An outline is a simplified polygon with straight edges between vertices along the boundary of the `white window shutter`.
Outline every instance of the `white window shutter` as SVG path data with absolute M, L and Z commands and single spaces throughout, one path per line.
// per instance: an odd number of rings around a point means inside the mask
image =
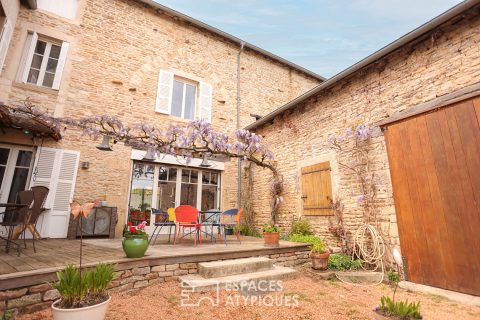
M 67 54 L 69 46 L 69 42 L 63 42 L 62 44 L 58 62 L 52 87 L 53 89 L 58 90 L 59 90 L 60 86 L 60 84 L 63 72 L 66 61 Z
M 209 122 L 211 122 L 212 112 L 212 86 L 209 84 L 202 82 L 200 83 L 199 98 L 199 118 L 205 120 Z
M 9 45 L 13 32 L 13 27 L 10 22 L 8 18 L 7 18 L 3 27 L 3 31 L 1 35 L 0 44 L 0 75 L 2 72 L 3 68 L 8 49 Z
M 47 148 L 42 147 L 38 153 L 32 178 L 32 182 L 30 186 L 41 185 L 48 187 L 50 191 L 44 206 L 47 210 L 43 213 L 39 222 L 39 231 L 43 237 L 58 238 L 66 238 L 70 216 L 70 209 L 69 205 L 73 198 L 80 153 L 77 151 Z
M 155 110 L 161 113 L 170 114 L 171 112 L 172 95 L 173 89 L 174 73 L 164 70 L 160 70 L 158 81 L 157 96 L 156 102 L 156 106 Z
M 22 57 L 21 70 L 19 78 L 20 82 L 26 83 L 32 62 L 33 57 L 36 44 L 38 40 L 38 34 L 35 32 L 27 34 L 27 39 L 25 45 L 25 49 Z

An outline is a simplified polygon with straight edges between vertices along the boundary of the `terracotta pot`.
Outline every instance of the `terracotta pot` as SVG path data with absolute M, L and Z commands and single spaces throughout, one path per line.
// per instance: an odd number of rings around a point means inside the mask
M 311 252 L 310 255 L 312 263 L 312 268 L 316 270 L 327 270 L 328 268 L 328 259 L 330 255 L 330 252 L 321 253 L 317 253 Z
M 264 245 L 268 247 L 278 247 L 279 245 L 280 232 L 269 233 L 264 232 L 263 234 L 264 240 Z
M 128 258 L 138 258 L 143 257 L 145 253 L 148 248 L 148 237 L 146 236 L 141 236 L 143 237 L 136 236 L 138 237 L 132 237 L 124 238 L 122 242 L 122 246 L 125 253 Z
M 81 308 L 69 309 L 65 309 L 59 308 L 55 306 L 60 300 L 55 301 L 52 305 L 53 315 L 53 320 L 86 320 L 84 319 L 93 320 L 104 320 L 108 306 L 111 299 L 110 295 L 107 301 L 91 306 Z

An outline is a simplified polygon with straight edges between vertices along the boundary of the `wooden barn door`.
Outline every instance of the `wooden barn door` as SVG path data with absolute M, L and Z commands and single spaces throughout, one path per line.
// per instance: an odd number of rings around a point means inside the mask
M 480 97 L 451 105 L 426 114 L 421 115 L 388 125 L 385 133 L 387 145 L 402 252 L 406 263 L 407 276 L 409 281 L 480 296 Z

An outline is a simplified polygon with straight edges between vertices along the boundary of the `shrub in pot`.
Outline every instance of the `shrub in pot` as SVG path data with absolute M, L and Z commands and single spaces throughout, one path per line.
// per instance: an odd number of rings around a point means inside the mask
M 389 282 L 394 286 L 394 289 L 392 298 L 386 296 L 382 296 L 380 300 L 380 306 L 374 309 L 374 313 L 375 319 L 379 320 L 384 319 L 406 319 L 404 320 L 422 319 L 420 312 L 420 302 L 408 302 L 408 300 L 402 301 L 395 301 L 395 297 L 396 291 L 398 287 L 399 277 L 398 273 L 390 271 L 388 275 Z
M 330 255 L 329 249 L 326 246 L 324 242 L 320 239 L 318 240 L 321 240 L 317 242 L 312 245 L 312 250 L 311 248 L 310 256 L 312 263 L 312 268 L 316 270 L 327 270 L 328 266 L 328 259 Z
M 268 223 L 270 224 L 265 224 L 262 229 L 263 233 L 264 241 L 264 245 L 270 247 L 274 247 L 279 246 L 280 230 L 278 226 L 272 223 Z
M 94 269 L 82 272 L 81 269 L 73 265 L 67 265 L 64 270 L 57 272 L 58 281 L 51 286 L 58 290 L 61 298 L 52 304 L 53 314 L 54 320 L 79 320 L 83 319 L 96 320 L 104 320 L 108 305 L 111 299 L 107 291 L 108 286 L 114 278 L 114 266 L 107 264 L 98 264 Z
M 145 229 L 147 223 L 144 221 L 136 226 L 132 226 L 131 222 L 128 223 L 128 227 L 124 233 L 124 238 L 122 242 L 122 247 L 125 253 L 128 258 L 138 258 L 143 257 L 145 253 L 148 248 L 148 235 Z

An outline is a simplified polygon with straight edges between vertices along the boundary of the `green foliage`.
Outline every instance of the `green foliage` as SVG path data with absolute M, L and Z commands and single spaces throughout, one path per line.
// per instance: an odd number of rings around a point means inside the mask
M 393 271 L 389 271 L 387 274 L 388 279 L 391 283 L 395 285 L 400 281 L 399 274 L 397 272 Z
M 305 219 L 298 219 L 300 220 L 293 221 L 291 227 L 291 234 L 306 235 L 312 235 L 313 233 L 311 230 L 311 226 L 309 221 Z
M 313 244 L 321 242 L 323 241 L 318 237 L 314 235 L 293 234 L 292 234 L 288 237 L 289 242 L 290 241 L 295 242 Z
M 277 225 L 270 223 L 266 224 L 264 224 L 262 230 L 265 233 L 275 233 L 280 232 L 280 228 Z
M 261 235 L 254 229 L 250 227 L 246 224 L 241 224 L 238 226 L 238 230 L 239 228 L 241 234 L 245 236 L 261 237 Z
M 0 319 L 3 320 L 9 320 L 13 319 L 13 314 L 11 310 L 6 310 L 3 314 L 1 318 Z
M 327 252 L 327 249 L 325 243 L 322 241 L 315 243 L 312 246 L 311 252 L 314 253 L 323 253 Z
M 351 256 L 344 254 L 333 254 L 329 256 L 328 265 L 328 269 L 333 270 L 341 271 L 354 270 L 361 268 L 361 262 L 358 260 L 353 260 Z
M 395 302 L 387 296 L 381 296 L 381 302 L 380 309 L 385 315 L 398 317 L 401 319 L 421 319 L 420 313 L 419 308 L 420 310 L 420 302 L 414 303 L 416 302 L 408 302 L 408 300 L 404 301 Z
M 57 282 L 52 284 L 52 287 L 59 291 L 61 298 L 61 308 L 76 308 L 85 306 L 86 301 L 94 301 L 94 303 L 105 298 L 107 295 L 107 287 L 114 278 L 114 267 L 111 265 L 101 263 L 91 270 L 80 273 L 80 269 L 71 264 L 67 265 L 64 270 L 57 272 Z

